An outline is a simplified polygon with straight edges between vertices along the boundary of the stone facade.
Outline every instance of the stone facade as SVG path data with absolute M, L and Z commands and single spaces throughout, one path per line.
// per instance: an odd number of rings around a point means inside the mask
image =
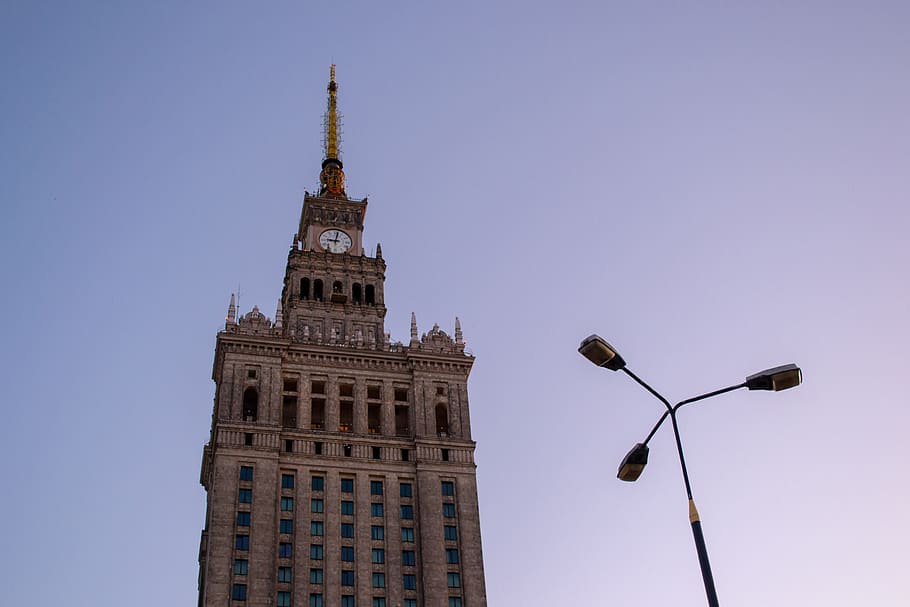
M 367 201 L 322 193 L 305 196 L 300 225 L 289 253 L 281 300 L 274 322 L 256 308 L 238 318 L 232 295 L 224 330 L 217 335 L 213 375 L 216 388 L 210 441 L 204 448 L 200 480 L 207 493 L 207 513 L 200 547 L 199 605 L 245 607 L 380 607 L 482 607 L 486 605 L 477 492 L 466 381 L 474 360 L 466 351 L 458 319 L 452 337 L 437 326 L 419 337 L 413 313 L 409 344 L 395 343 L 384 330 L 384 263 L 379 246 L 374 258 L 363 254 L 362 233 Z M 331 251 L 343 239 L 342 252 Z

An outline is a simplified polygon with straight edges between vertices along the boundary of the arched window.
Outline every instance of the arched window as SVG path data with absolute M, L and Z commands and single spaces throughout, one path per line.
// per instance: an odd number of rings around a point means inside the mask
M 300 295 L 301 299 L 309 299 L 310 293 L 310 282 L 309 278 L 305 277 L 300 280 Z
M 258 414 L 258 394 L 256 388 L 250 387 L 245 390 L 243 395 L 242 416 L 243 420 L 250 421 L 256 421 Z
M 358 283 L 354 283 L 352 286 L 352 297 L 353 303 L 358 304 L 362 303 L 362 286 Z
M 365 296 L 366 304 L 371 305 L 375 305 L 375 290 L 373 285 L 366 285 L 365 290 Z
M 321 279 L 315 279 L 313 283 L 313 299 L 317 301 L 322 301 L 323 297 L 323 283 Z
M 447 413 L 447 407 L 443 404 L 438 404 L 435 409 L 436 427 L 437 434 L 441 436 L 447 436 L 449 431 L 449 427 Z
M 341 282 L 339 281 L 335 281 L 332 286 L 332 293 L 343 293 L 343 286 Z

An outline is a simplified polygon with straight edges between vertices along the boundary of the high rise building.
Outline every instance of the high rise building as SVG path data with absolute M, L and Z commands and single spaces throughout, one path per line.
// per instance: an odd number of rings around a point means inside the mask
M 467 382 L 474 358 L 466 352 L 458 318 L 451 336 L 435 326 L 420 337 L 412 312 L 409 343 L 392 342 L 385 330 L 384 282 L 386 267 L 379 244 L 373 257 L 365 252 L 362 239 L 367 203 L 347 196 L 340 150 L 336 76 L 332 65 L 325 122 L 325 151 L 318 194 L 305 193 L 299 226 L 288 255 L 283 288 L 274 323 L 256 308 L 239 317 L 232 294 L 224 329 L 217 334 L 213 372 L 215 392 L 210 441 L 204 447 L 200 480 L 207 493 L 206 519 L 200 545 L 199 600 L 200 606 L 271 607 L 480 607 L 486 606 L 473 443 L 471 438 Z

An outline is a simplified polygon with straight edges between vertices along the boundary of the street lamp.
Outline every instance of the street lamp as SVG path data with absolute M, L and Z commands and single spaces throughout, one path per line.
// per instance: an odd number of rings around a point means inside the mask
M 621 370 L 629 376 L 664 404 L 666 410 L 654 426 L 644 441 L 635 445 L 622 460 L 617 476 L 620 480 L 632 482 L 638 479 L 647 464 L 649 451 L 648 443 L 668 416 L 671 420 L 689 506 L 689 517 L 709 606 L 718 607 L 718 601 L 700 520 L 693 497 L 676 418 L 676 413 L 682 406 L 738 389 L 781 391 L 797 386 L 803 381 L 800 368 L 793 363 L 765 370 L 747 377 L 744 382 L 684 400 L 673 406 L 661 395 L 626 367 L 625 361 L 611 345 L 598 335 L 592 335 L 582 341 L 578 350 L 586 358 L 596 365 L 615 371 Z

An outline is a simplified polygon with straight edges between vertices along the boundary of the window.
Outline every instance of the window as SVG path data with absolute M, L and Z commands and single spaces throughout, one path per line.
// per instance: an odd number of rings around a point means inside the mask
M 401 542 L 414 542 L 414 528 L 403 527 L 401 530 Z
M 311 528 L 310 532 L 312 536 L 324 536 L 324 525 L 322 521 L 311 521 Z
M 372 607 L 386 607 L 386 601 L 385 597 L 373 597 L 372 602 Z
M 385 560 L 384 549 L 379 549 L 373 548 L 371 555 L 371 562 L 374 564 L 384 564 Z
M 354 586 L 354 570 L 341 570 L 341 586 Z
M 370 404 L 368 407 L 368 433 L 373 434 L 377 434 L 381 433 L 381 406 L 377 404 Z
M 342 478 L 341 481 L 341 492 L 346 493 L 353 493 L 353 479 L 347 478 Z
M 309 278 L 305 277 L 300 279 L 300 297 L 303 299 L 309 299 L 310 283 Z
M 371 540 L 384 540 L 384 526 L 377 525 L 373 525 L 371 528 Z
M 318 301 L 322 301 L 323 297 L 323 281 L 320 279 L 315 279 L 313 282 L 313 298 Z
M 279 545 L 279 552 L 278 556 L 281 558 L 290 558 L 292 555 L 292 544 L 289 542 L 280 542 Z
M 282 474 L 281 479 L 281 489 L 294 489 L 294 474 Z
M 381 448 L 376 446 L 373 446 L 371 452 L 372 459 L 381 459 Z
M 324 429 L 325 425 L 325 398 L 311 398 L 311 422 L 310 427 L 313 429 Z
M 396 435 L 409 435 L 409 408 L 405 405 L 395 405 L 395 421 Z
M 250 379 L 256 379 L 257 375 L 257 370 L 255 369 L 247 369 L 247 377 Z
M 309 607 L 323 607 L 323 595 L 318 593 L 311 593 L 309 597 Z
M 278 582 L 289 583 L 292 581 L 292 568 L 283 566 L 278 568 L 278 572 L 277 579 Z
M 412 574 L 403 574 L 403 588 L 406 590 L 416 590 L 416 576 Z
M 445 541 L 457 541 L 457 531 L 455 526 L 446 525 L 444 528 Z
M 240 466 L 240 472 L 239 479 L 242 481 L 253 481 L 253 467 L 249 466 Z
M 371 305 L 375 305 L 375 289 L 373 285 L 366 285 L 365 290 L 365 296 L 366 304 Z M 384 602 L 382 606 L 384 607 Z
M 383 495 L 383 481 L 370 481 L 370 491 L 371 495 Z
M 238 550 L 249 550 L 249 535 L 235 535 L 235 548 Z
M 385 588 L 386 584 L 385 583 L 385 573 L 374 572 L 372 575 L 372 587 L 377 588 Z
M 318 544 L 311 544 L 310 549 L 310 556 L 311 560 L 323 560 L 323 546 Z
M 353 402 L 347 401 L 340 401 L 339 426 L 339 431 L 344 432 L 349 432 L 353 431 L 353 419 L 354 415 L 353 408 Z
M 324 477 L 318 476 L 313 476 L 311 479 L 311 491 L 324 491 Z
M 291 593 L 287 591 L 281 591 L 277 593 L 277 602 L 276 600 L 277 607 L 291 607 Z
M 394 401 L 404 402 L 408 402 L 408 392 L 407 388 L 400 387 L 396 387 L 394 390 Z
M 412 483 L 400 483 L 400 497 L 404 497 L 408 498 L 412 497 Z
M 404 599 L 403 607 L 417 607 L 417 600 L 415 599 Z
M 237 527 L 250 527 L 250 512 L 237 512 Z
M 444 448 L 442 449 L 441 450 L 441 457 L 442 461 L 449 461 L 449 449 L 445 448 Z
M 316 441 L 318 442 L 314 442 L 314 454 L 317 455 L 321 455 L 322 453 L 322 446 L 323 446 L 322 442 Z
M 401 511 L 401 518 L 407 520 L 413 519 L 413 506 L 409 505 L 401 505 L 400 509 Z
M 383 517 L 383 503 L 371 503 L 371 517 Z
M 244 445 L 247 446 L 252 446 L 253 444 L 253 434 L 251 433 L 245 433 L 244 436 Z
M 410 550 L 402 551 L 402 566 L 415 566 L 415 552 Z
M 293 451 L 293 444 L 295 442 L 291 439 L 286 439 L 284 442 L 284 451 L 288 453 L 294 452 Z
M 460 577 L 459 573 L 449 572 L 447 575 L 447 584 L 449 588 L 460 588 Z
M 353 524 L 347 523 L 341 523 L 341 538 L 354 538 L 354 528 Z
M 240 488 L 238 494 L 238 501 L 241 503 L 251 503 L 252 499 L 252 490 L 250 489 Z
M 401 450 L 401 460 L 404 461 L 409 461 L 409 449 L 403 448 Z
M 451 481 L 442 481 L 441 486 L 443 496 L 454 496 L 454 483 Z
M 289 534 L 293 533 L 293 521 L 290 519 L 280 519 L 280 526 L 279 531 L 283 534 Z
M 381 385 L 367 385 L 367 398 L 371 400 L 381 400 L 381 392 L 382 388 Z
M 310 570 L 309 579 L 311 584 L 323 584 L 323 569 L 319 568 L 311 568 Z
M 281 416 L 282 420 L 282 426 L 286 428 L 297 428 L 297 396 L 285 394 L 282 399 L 282 412 Z
M 247 588 L 246 584 L 233 584 L 232 593 L 232 599 L 238 601 L 245 601 L 247 594 Z
M 244 390 L 242 408 L 242 419 L 248 421 L 256 421 L 258 410 L 258 394 L 256 388 L 250 387 Z
M 294 503 L 294 497 L 281 497 L 280 502 L 280 509 L 283 511 L 293 511 Z
M 459 563 L 458 550 L 456 549 L 446 549 L 446 562 L 449 564 L 455 564 Z
M 341 501 L 341 515 L 354 515 L 354 501 Z
M 462 607 L 462 601 L 460 597 L 449 597 L 449 607 Z
M 324 502 L 322 499 L 314 498 L 311 501 L 311 513 L 322 513 L 324 510 Z
M 443 503 L 443 516 L 447 518 L 455 518 L 455 505 L 452 503 Z
M 354 562 L 354 548 L 350 546 L 341 546 L 341 560 L 344 562 Z
M 343 447 L 343 455 L 346 457 L 351 457 L 352 455 L 352 446 L 349 444 L 344 444 Z
M 234 562 L 234 566 L 233 570 L 235 575 L 248 575 L 248 561 L 244 559 L 236 559 Z
M 355 607 L 355 601 L 353 595 L 343 595 L 341 599 L 341 607 Z

